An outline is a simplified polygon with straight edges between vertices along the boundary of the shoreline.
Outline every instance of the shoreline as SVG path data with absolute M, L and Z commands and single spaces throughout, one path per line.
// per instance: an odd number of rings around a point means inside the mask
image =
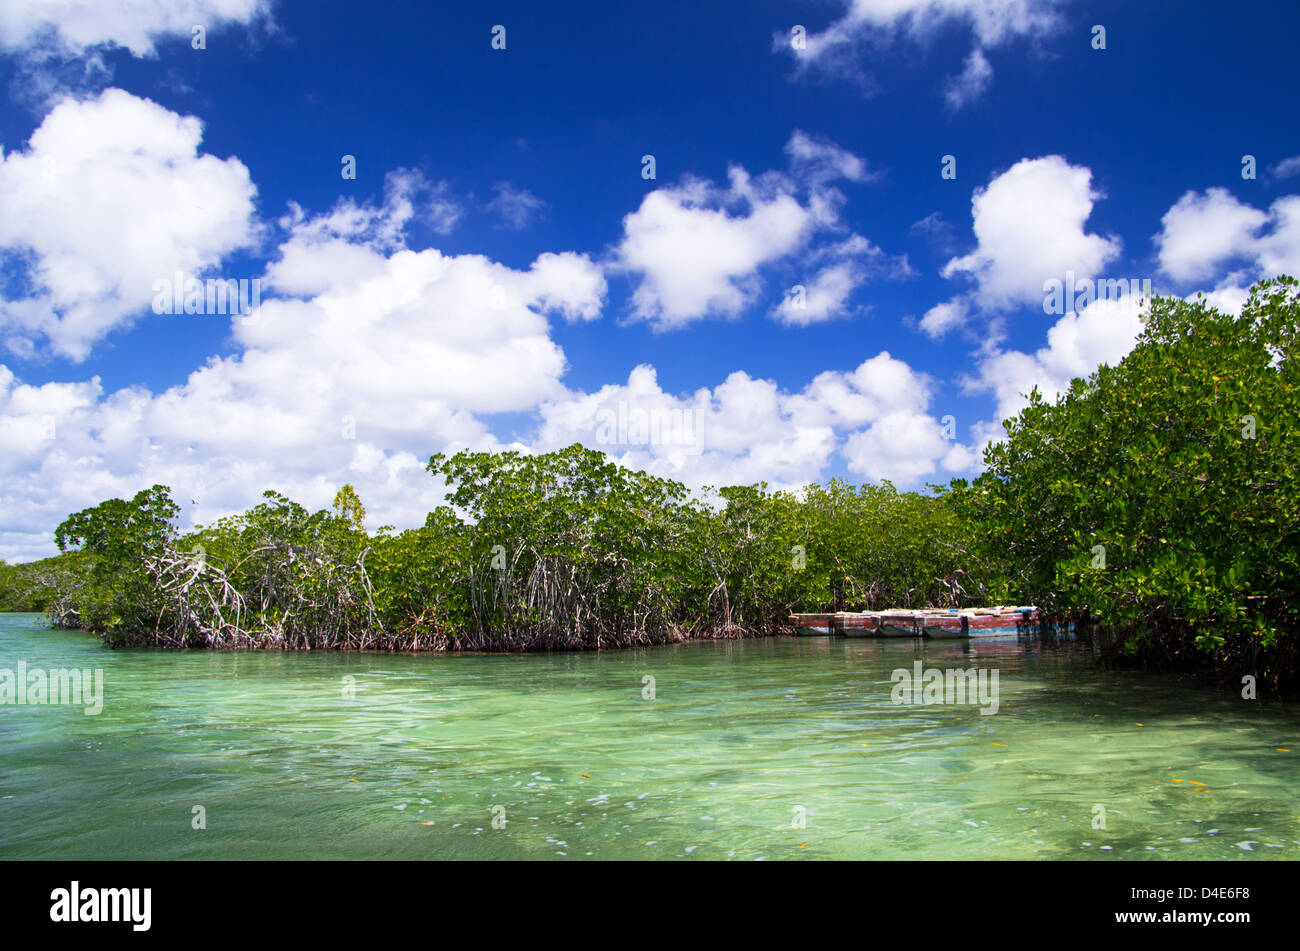
M 173 653 L 249 654 L 308 654 L 316 652 L 359 655 L 416 657 L 433 655 L 471 657 L 616 653 L 701 643 L 771 639 L 803 642 L 812 640 L 839 641 L 863 641 L 895 644 L 918 641 L 936 647 L 989 643 L 1050 644 L 1076 643 L 1093 645 L 1096 665 L 1110 669 L 1162 674 L 1185 674 L 1196 678 L 1205 686 L 1235 691 L 1240 686 L 1209 664 L 1195 662 L 1196 658 L 1161 663 L 1108 650 L 1105 637 L 1097 639 L 1092 628 L 1063 630 L 1049 626 L 1033 632 L 961 639 L 925 637 L 843 638 L 830 635 L 811 637 L 799 634 L 795 626 L 767 632 L 689 636 L 638 643 L 557 646 L 551 645 L 494 648 L 479 646 L 460 648 L 447 644 L 419 648 L 360 646 L 350 644 L 307 646 L 285 644 L 251 645 L 203 645 L 115 644 L 87 629 L 52 626 L 46 617 L 46 630 L 86 634 L 108 650 Z M 1282 688 L 1261 690 L 1260 697 L 1286 698 L 1300 696 L 1300 689 Z M 2 611 L 0 616 L 44 617 L 43 613 Z
M 493 656 L 507 654 L 578 654 L 625 651 L 672 646 L 700 642 L 746 641 L 773 638 L 786 638 L 799 641 L 814 639 L 799 633 L 797 625 L 789 624 L 774 630 L 745 630 L 735 627 L 729 632 L 654 638 L 642 641 L 625 642 L 519 645 L 503 644 L 498 647 L 480 644 L 462 648 L 458 646 L 459 638 L 437 635 L 438 643 L 425 646 L 399 646 L 389 647 L 343 643 L 328 645 L 306 645 L 286 643 L 201 645 L 152 643 L 114 643 L 102 634 L 88 629 L 52 624 L 43 612 L 16 612 L 4 611 L 0 616 L 28 616 L 46 620 L 46 629 L 87 635 L 109 649 L 172 652 L 257 653 L 305 653 L 320 652 L 418 656 L 433 654 Z M 1021 640 L 1076 640 L 1076 634 L 1042 630 L 975 639 L 1000 641 Z M 958 639 L 917 636 L 913 639 L 934 643 L 956 643 Z M 886 638 L 893 642 L 910 638 Z M 840 639 L 826 634 L 827 641 Z

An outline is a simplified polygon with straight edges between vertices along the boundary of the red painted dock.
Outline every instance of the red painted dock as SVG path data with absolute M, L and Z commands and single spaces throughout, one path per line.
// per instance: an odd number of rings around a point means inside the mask
M 791 615 L 790 619 L 800 636 L 826 636 L 955 639 L 974 637 L 1014 636 L 1037 633 L 1040 622 L 1038 609 L 1033 606 L 998 606 L 988 608 L 952 609 L 896 609 L 874 612 L 841 612 Z

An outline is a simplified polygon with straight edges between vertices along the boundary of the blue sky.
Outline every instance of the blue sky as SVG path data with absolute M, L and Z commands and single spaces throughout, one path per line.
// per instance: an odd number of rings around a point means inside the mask
M 1042 285 L 1053 278 L 1148 280 L 1159 293 L 1205 294 L 1233 309 L 1258 277 L 1300 270 L 1300 138 L 1294 116 L 1296 8 L 1285 4 L 1136 3 L 1041 0 L 798 0 L 684 4 L 330 4 L 253 0 L 11 2 L 0 18 L 0 557 L 21 560 L 50 552 L 50 532 L 67 512 L 159 482 L 171 485 L 193 523 L 247 507 L 268 487 L 323 506 L 342 482 L 357 484 L 374 524 L 417 525 L 442 490 L 421 468 L 429 453 L 465 447 L 545 450 L 578 441 L 696 487 L 763 480 L 786 488 L 835 476 L 916 486 L 978 472 L 980 450 L 1032 384 L 1051 392 L 1130 349 L 1139 324 L 1135 298 L 1045 314 Z M 155 314 L 155 283 L 182 277 L 259 280 L 261 307 L 249 315 Z M 345 155 L 356 157 L 356 179 L 340 175 Z M 955 177 L 941 177 L 943 156 L 955 158 Z

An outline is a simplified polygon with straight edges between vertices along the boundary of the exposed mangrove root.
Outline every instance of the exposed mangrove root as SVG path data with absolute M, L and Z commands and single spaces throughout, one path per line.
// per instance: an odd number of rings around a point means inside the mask
M 258 547 L 229 572 L 207 558 L 168 547 L 146 557 L 144 567 L 155 600 L 149 612 L 153 622 L 145 636 L 124 634 L 113 637 L 116 642 L 162 647 L 241 648 L 371 648 L 384 643 L 383 627 L 374 609 L 373 592 L 364 564 L 369 547 L 348 564 L 319 546 L 276 544 Z M 243 593 L 231 579 L 232 572 L 256 579 Z

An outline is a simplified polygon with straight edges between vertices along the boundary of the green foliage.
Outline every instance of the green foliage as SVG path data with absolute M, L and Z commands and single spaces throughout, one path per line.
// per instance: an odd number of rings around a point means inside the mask
M 469 605 L 480 642 L 526 646 L 591 646 L 668 641 L 701 636 L 738 636 L 785 631 L 791 611 L 878 607 L 890 601 L 954 600 L 964 597 L 959 579 L 977 573 L 974 535 L 961 529 L 945 494 L 898 493 L 892 486 L 853 488 L 837 482 L 800 493 L 772 492 L 762 485 L 717 489 L 715 504 L 692 498 L 684 485 L 619 467 L 600 454 L 577 445 L 545 455 L 467 453 L 430 459 L 429 469 L 451 486 L 450 503 L 469 517 L 463 550 Z
M 381 632 L 373 607 L 371 585 L 365 564 L 372 547 L 362 524 L 364 509 L 352 486 L 344 486 L 335 497 L 333 511 L 311 512 L 274 491 L 264 492 L 263 502 L 244 513 L 195 530 L 179 542 L 178 551 L 156 565 L 159 585 L 167 593 L 164 629 L 186 643 L 269 645 L 304 647 L 369 646 Z M 177 553 L 186 556 L 193 567 L 187 572 L 176 561 Z
M 375 608 L 390 633 L 392 646 L 408 649 L 443 646 L 473 626 L 468 580 L 469 558 L 469 530 L 450 508 L 443 506 L 429 513 L 424 526 L 394 535 L 383 529 L 372 541 L 374 555 L 367 563 L 374 585 Z
M 335 515 L 346 522 L 354 529 L 358 531 L 364 531 L 365 509 L 352 484 L 346 484 L 340 488 L 334 499 L 332 507 Z
M 836 610 L 870 610 L 893 606 L 908 607 L 983 602 L 996 582 L 987 573 L 979 536 L 970 521 L 962 518 L 948 488 L 931 487 L 931 494 L 900 493 L 889 483 L 855 487 L 834 479 L 826 487 L 812 486 L 806 493 L 813 561 L 827 572 L 826 581 L 832 600 L 823 607 Z
M 60 583 L 67 624 L 80 624 L 117 643 L 175 646 L 515 650 L 620 646 L 669 642 L 695 637 L 742 636 L 785 631 L 792 611 L 876 607 L 891 603 L 961 602 L 963 581 L 980 575 L 973 535 L 961 525 L 946 492 L 899 493 L 891 486 L 854 488 L 839 482 L 798 492 L 771 492 L 765 485 L 722 488 L 699 500 L 683 484 L 621 467 L 601 454 L 577 445 L 544 455 L 468 453 L 430 458 L 428 469 L 447 483 L 449 504 L 430 512 L 422 528 L 396 533 L 386 526 L 370 537 L 363 527 L 364 509 L 352 486 L 342 486 L 330 511 L 312 512 L 272 491 L 254 508 L 177 537 L 171 523 L 177 511 L 161 486 L 125 502 L 114 499 L 70 517 L 56 532 L 61 547 L 80 546 L 86 570 Z
M 55 541 L 60 551 L 79 550 L 85 557 L 84 572 L 76 581 L 76 591 L 65 588 L 53 608 L 53 621 L 59 626 L 76 626 L 102 632 L 111 640 L 127 637 L 148 626 L 156 606 L 157 588 L 150 582 L 146 560 L 164 551 L 175 536 L 174 522 L 179 510 L 165 486 L 156 485 L 135 495 L 130 502 L 113 498 L 70 516 L 56 528 Z
M 78 576 L 85 573 L 85 558 L 79 553 L 69 553 L 26 563 L 11 565 L 0 561 L 0 612 L 48 612 L 55 604 L 61 590 L 74 584 Z
M 1240 318 L 1223 314 L 1202 303 L 1166 298 L 1153 301 L 1137 346 L 1117 367 L 1104 366 L 1050 404 L 1035 391 L 1027 408 L 1006 424 L 1007 440 L 988 449 L 985 474 L 963 493 L 963 503 L 984 522 L 1003 571 L 1019 596 L 1060 610 L 1087 611 L 1127 651 L 1160 661 L 1189 662 L 1208 657 L 1224 672 L 1253 672 L 1275 679 L 1294 666 L 1300 574 L 1300 392 L 1297 388 L 1296 344 L 1300 323 L 1300 288 L 1291 277 L 1257 284 Z
M 679 570 L 691 521 L 680 518 L 687 491 L 679 484 L 617 466 L 600 453 L 576 445 L 558 452 L 536 455 L 461 452 L 453 457 L 433 456 L 427 468 L 447 481 L 450 504 L 469 516 L 462 561 L 477 638 L 526 647 L 600 646 L 605 638 L 621 643 L 674 639 L 688 633 L 691 619 L 680 610 L 689 577 Z

